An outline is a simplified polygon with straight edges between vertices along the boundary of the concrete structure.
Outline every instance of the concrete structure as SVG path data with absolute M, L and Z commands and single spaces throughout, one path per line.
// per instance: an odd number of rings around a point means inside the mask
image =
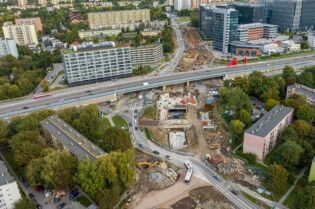
M 18 25 L 31 24 L 29 25 L 34 24 L 35 26 L 36 33 L 37 32 L 42 32 L 43 30 L 42 22 L 41 21 L 40 17 L 36 17 L 32 18 L 16 18 L 15 20 L 15 24 Z
M 185 10 L 190 10 L 191 8 L 191 6 L 192 0 L 174 0 L 174 10 L 178 11 Z
M 93 30 L 83 31 L 79 31 L 78 34 L 81 40 L 82 39 L 86 38 L 101 37 L 108 36 L 117 35 L 121 33 L 121 32 L 120 28 L 119 30 Z
M 3 25 L 2 30 L 3 28 L 4 37 L 7 38 L 14 39 L 18 45 L 25 45 L 33 47 L 35 47 L 38 45 L 38 41 L 36 32 L 35 25 L 33 24 L 29 24 L 15 25 L 11 23 L 13 22 L 5 22 Z
M 111 42 L 104 42 L 98 44 L 88 43 L 84 43 L 80 45 L 72 47 L 72 50 L 66 49 L 62 51 L 63 55 L 62 54 L 64 68 L 67 81 L 70 86 L 82 84 L 91 83 L 99 81 L 108 80 L 114 78 L 119 78 L 129 76 L 132 74 L 132 69 L 131 52 L 130 47 L 115 47 L 115 43 Z
M 283 40 L 282 45 L 285 49 L 286 51 L 291 52 L 296 52 L 301 50 L 301 44 L 298 44 L 296 43 L 292 40 L 286 40 L 288 41 L 284 41 Z
M 185 132 L 181 132 L 177 131 L 178 132 L 169 132 L 169 140 L 170 146 L 171 148 L 176 150 L 181 149 L 185 147 L 185 144 L 187 144 L 186 139 L 186 137 Z
M 265 6 L 260 4 L 245 3 L 236 2 L 231 4 L 239 13 L 238 22 L 240 24 L 263 23 L 265 19 Z
M 237 31 L 236 39 L 239 41 L 245 42 L 255 40 L 264 39 L 262 38 L 269 39 L 273 38 L 277 36 L 277 26 L 275 25 L 266 24 L 258 23 L 250 23 L 252 24 L 247 24 L 239 25 Z
M 310 88 L 306 86 L 299 84 L 293 84 L 288 86 L 287 87 L 286 98 L 288 98 L 294 94 L 297 94 L 305 96 L 307 100 L 307 103 L 313 105 L 315 104 L 315 89 Z
M 259 45 L 247 43 L 248 42 L 232 41 L 234 42 L 230 42 L 229 47 L 229 52 L 236 55 L 237 56 L 245 56 L 256 57 L 261 55 L 262 53 L 260 48 L 261 46 Z
M 0 39 L 0 57 L 5 56 L 10 54 L 11 55 L 17 58 L 18 58 L 18 52 L 17 48 L 16 43 L 13 39 L 1 38 Z
M 15 180 L 10 174 L 7 169 L 3 161 L 0 161 L 0 208 L 3 209 L 14 209 L 15 207 L 15 203 L 17 203 L 21 198 L 21 197 L 18 186 Z
M 151 44 L 153 45 L 141 46 L 133 48 L 130 49 L 131 53 L 132 66 L 133 65 L 148 65 L 156 63 L 162 60 L 163 58 L 163 45 L 161 44 Z
M 278 141 L 279 136 L 288 125 L 292 122 L 294 109 L 289 107 L 286 107 L 282 105 L 278 105 L 273 108 L 253 125 L 248 129 L 244 132 L 243 153 L 252 153 L 256 155 L 258 160 L 263 160 L 268 153 L 275 147 Z
M 311 49 L 315 49 L 315 33 L 313 32 L 309 32 L 308 35 L 308 44 Z
M 126 10 L 112 11 L 102 12 L 92 13 L 88 13 L 88 21 L 90 29 L 94 30 L 107 29 L 118 29 L 130 27 L 134 26 L 141 23 L 145 23 L 150 21 L 150 10 L 148 9 L 141 9 L 137 10 Z
M 80 160 L 91 159 L 89 160 L 94 160 L 107 154 L 101 149 L 94 144 L 64 121 L 57 116 L 58 115 L 53 115 L 40 122 L 40 124 L 45 131 L 51 136 L 55 146 L 62 149 L 66 150 L 70 152 Z
M 312 162 L 310 171 L 309 178 L 309 180 L 308 178 L 309 182 L 315 181 L 315 157 L 314 157 Z
M 260 48 L 263 53 L 266 54 L 270 55 L 271 54 L 284 53 L 285 49 L 284 48 L 279 46 L 280 45 L 273 43 L 269 43 L 271 44 L 266 44 L 262 46 L 260 47 L 262 48 Z

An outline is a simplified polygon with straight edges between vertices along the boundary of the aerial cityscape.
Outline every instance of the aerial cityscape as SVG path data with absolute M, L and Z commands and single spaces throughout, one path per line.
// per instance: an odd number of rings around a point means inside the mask
M 0 209 L 315 209 L 315 0 L 0 0 Z

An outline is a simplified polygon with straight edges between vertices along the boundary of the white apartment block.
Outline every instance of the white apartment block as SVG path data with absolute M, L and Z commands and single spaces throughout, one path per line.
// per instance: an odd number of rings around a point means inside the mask
M 308 33 L 308 44 L 311 49 L 315 49 L 315 32 L 311 33 L 312 32 Z
M 3 162 L 4 161 L 0 161 L 0 209 L 13 209 L 15 208 L 15 204 L 21 199 L 21 197 L 18 186 L 16 182 L 12 176 L 11 176 Z
M 99 44 L 87 43 L 83 43 L 82 45 L 74 46 L 71 50 L 67 49 L 63 50 L 63 55 L 62 55 L 66 78 L 69 85 L 71 86 L 90 83 L 106 80 L 114 78 L 120 78 L 130 76 L 132 73 L 132 68 L 130 47 L 115 47 L 115 43 L 111 42 L 104 42 Z
M 190 10 L 191 8 L 191 0 L 174 0 L 174 10 L 178 11 L 185 10 Z
M 18 52 L 17 48 L 16 43 L 13 39 L 1 38 L 0 39 L 0 57 L 8 55 L 11 55 L 17 58 L 18 58 Z
M 36 47 L 38 44 L 39 43 L 37 37 L 35 26 L 34 24 L 27 24 L 15 25 L 11 22 L 5 22 L 3 25 L 2 30 L 3 28 L 4 37 L 7 38 L 14 39 L 18 45 L 25 45 L 33 47 Z
M 136 47 L 135 48 L 131 48 L 131 53 L 132 65 L 148 65 L 156 63 L 163 59 L 163 48 L 162 44 L 152 44 L 152 45 Z
M 137 24 L 143 23 L 150 22 L 150 10 L 148 9 L 139 9 L 137 10 L 128 10 L 110 11 L 102 12 L 88 13 L 88 20 L 89 26 L 91 30 L 110 29 L 119 29 L 123 28 L 132 27 Z

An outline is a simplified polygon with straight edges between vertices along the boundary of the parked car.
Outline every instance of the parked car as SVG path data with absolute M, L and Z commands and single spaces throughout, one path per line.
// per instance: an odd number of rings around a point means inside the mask
M 159 155 L 159 152 L 155 150 L 152 152 L 157 155 Z
M 144 145 L 140 143 L 139 142 L 139 147 L 142 148 L 144 148 Z
M 66 204 L 67 203 L 62 202 L 64 203 L 60 203 L 57 207 L 57 209 L 61 209 L 65 208 Z
M 164 157 L 168 160 L 171 160 L 172 159 L 171 156 L 167 155 Z
M 50 198 L 48 197 L 52 196 L 53 192 L 49 190 L 45 190 L 44 193 L 44 197 L 46 198 Z
M 43 208 L 41 204 L 36 204 L 36 209 L 42 209 Z
M 35 196 L 33 195 L 35 194 L 29 193 L 28 195 L 30 199 L 34 199 Z
M 76 187 L 75 189 L 74 189 L 70 192 L 69 197 L 72 201 L 74 199 L 78 196 L 79 196 L 80 193 Z
M 44 192 L 45 188 L 43 186 L 39 185 L 37 187 L 36 185 L 35 191 L 39 192 L 40 193 Z

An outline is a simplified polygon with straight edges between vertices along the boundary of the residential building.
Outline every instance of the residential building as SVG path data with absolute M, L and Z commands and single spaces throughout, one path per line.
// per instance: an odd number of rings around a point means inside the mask
M 65 4 L 72 4 L 73 2 L 73 0 L 50 0 L 51 4 L 54 5 L 59 5 L 61 2 Z
M 186 10 L 190 10 L 191 8 L 191 6 L 192 0 L 174 0 L 174 10 L 177 11 Z
M 88 43 L 84 43 L 77 46 L 73 46 L 72 50 L 68 49 L 63 50 L 62 58 L 65 71 L 65 75 L 68 83 L 71 86 L 83 84 L 112 79 L 113 78 L 118 78 L 130 76 L 132 73 L 132 69 L 131 52 L 130 47 L 115 47 L 115 43 L 111 42 L 104 42 L 98 44 Z
M 71 24 L 77 24 L 84 21 L 84 20 L 83 16 L 82 18 L 79 14 L 73 13 L 69 15 L 68 19 Z
M 278 26 L 274 25 L 259 23 L 252 23 L 250 24 L 243 24 L 239 25 L 237 30 L 236 39 L 239 41 L 245 42 L 255 40 L 264 39 L 262 38 L 268 39 L 275 38 L 277 35 L 277 27 Z
M 18 0 L 17 3 L 18 1 L 18 6 L 21 8 L 25 8 L 27 6 L 28 2 L 27 0 Z
M 263 23 L 265 18 L 265 6 L 260 4 L 244 3 L 242 3 L 236 2 L 232 4 L 235 9 L 239 12 L 238 23 L 241 24 L 259 23 Z
M 107 29 L 118 29 L 130 27 L 133 27 L 138 24 L 143 23 L 150 22 L 150 10 L 148 9 L 139 9 L 137 10 L 128 10 L 110 11 L 102 12 L 88 13 L 88 21 L 90 29 L 94 30 Z
M 301 44 L 296 43 L 292 40 L 286 40 L 288 41 L 284 41 L 283 40 L 282 45 L 288 53 L 289 52 L 296 52 L 301 50 Z
M 151 45 L 135 47 L 130 49 L 131 53 L 132 66 L 133 65 L 148 65 L 156 63 L 162 60 L 163 58 L 163 45 L 161 44 L 153 44 Z
M 0 161 L 0 208 L 3 209 L 13 209 L 15 208 L 15 204 L 21 199 L 21 197 L 17 183 L 13 177 L 11 176 L 6 167 L 3 161 Z
M 34 24 L 35 26 L 36 33 L 37 32 L 42 32 L 43 30 L 43 28 L 42 23 L 40 17 L 36 17 L 32 18 L 16 18 L 15 20 L 15 24 L 18 25 L 22 25 L 26 24 L 26 25 L 30 24 Z
M 42 6 L 46 6 L 47 4 L 47 0 L 38 0 L 38 4 Z
M 209 4 L 209 1 L 207 0 L 191 0 L 191 9 L 199 9 L 199 7 L 203 4 Z
M 85 160 L 87 159 L 94 160 L 107 154 L 104 151 L 94 144 L 64 121 L 56 115 L 48 117 L 44 120 L 40 122 L 41 127 L 45 130 L 45 133 L 50 135 L 55 146 L 56 147 L 70 152 L 80 160 Z
M 254 57 L 260 56 L 262 53 L 260 48 L 261 46 L 256 44 L 246 43 L 248 42 L 235 41 L 231 41 L 229 45 L 229 52 L 237 56 L 241 56 Z
M 309 182 L 315 181 L 315 157 L 314 157 L 312 162 L 310 171 L 309 178 L 309 180 L 308 178 Z
M 215 7 L 213 10 L 213 49 L 221 52 L 226 53 L 228 52 L 228 47 L 230 42 L 236 40 L 236 35 L 238 24 L 238 10 L 237 12 L 234 8 L 224 7 Z
M 120 28 L 119 30 L 91 30 L 83 31 L 79 31 L 78 34 L 81 40 L 82 39 L 87 38 L 100 37 L 104 37 L 108 36 L 117 35 L 121 33 L 121 32 Z
M 311 49 L 315 49 L 315 33 L 313 32 L 309 32 L 308 35 L 308 44 Z
M 11 55 L 17 58 L 18 58 L 18 52 L 17 48 L 16 43 L 13 39 L 1 38 L 0 39 L 0 57 L 5 56 L 10 54 Z
M 305 96 L 307 100 L 307 103 L 312 105 L 315 104 L 315 89 L 313 89 L 309 87 L 299 84 L 292 84 L 287 87 L 286 98 L 288 98 L 294 94 L 297 94 Z
M 268 4 L 268 22 L 272 24 L 278 25 L 279 31 L 295 31 L 311 29 L 315 27 L 315 12 L 315 0 L 271 0 Z
M 3 25 L 2 30 L 3 28 L 4 37 L 7 38 L 14 39 L 18 45 L 25 45 L 35 47 L 38 45 L 38 41 L 36 32 L 35 25 L 33 24 L 27 24 L 15 25 L 11 23 L 13 22 L 5 22 Z
M 275 147 L 278 142 L 279 135 L 283 132 L 286 127 L 292 122 L 294 109 L 290 107 L 286 107 L 282 105 L 278 105 L 273 108 L 260 119 L 253 125 L 248 129 L 244 132 L 243 153 L 251 153 L 255 154 L 258 160 L 263 160 L 268 153 Z
M 199 12 L 199 31 L 202 37 L 206 39 L 212 39 L 213 37 L 213 9 L 216 7 L 212 5 L 200 5 Z

